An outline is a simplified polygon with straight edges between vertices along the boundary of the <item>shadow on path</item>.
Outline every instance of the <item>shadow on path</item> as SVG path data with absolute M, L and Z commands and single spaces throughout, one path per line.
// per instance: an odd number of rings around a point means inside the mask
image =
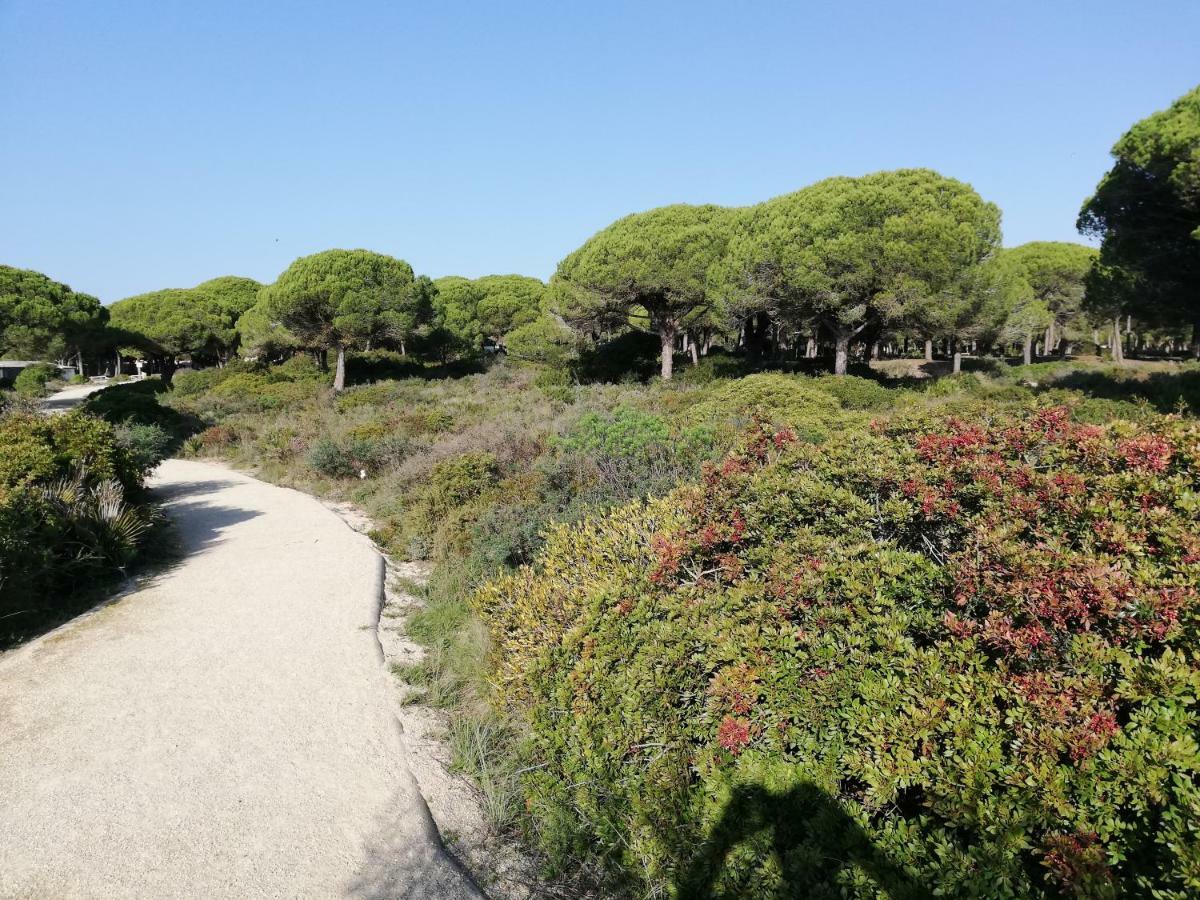
M 886 896 L 899 900 L 929 896 L 896 864 L 874 846 L 865 832 L 829 795 L 812 784 L 802 784 L 779 794 L 757 785 L 737 785 L 714 828 L 702 844 L 691 866 L 681 875 L 676 885 L 679 898 L 733 900 L 746 894 L 752 869 L 760 877 L 762 859 L 773 854 L 781 877 L 773 895 L 777 900 L 844 896 L 837 877 L 841 871 L 855 867 L 865 873 Z M 757 876 L 754 887 L 761 890 Z
M 111 601 L 125 599 L 119 592 L 124 581 L 126 589 L 136 581 L 137 589 L 149 587 L 187 561 L 191 557 L 222 543 L 224 530 L 261 515 L 258 511 L 210 503 L 202 497 L 240 483 L 232 480 L 215 479 L 181 483 L 151 491 L 153 502 L 168 504 L 166 512 L 170 522 L 149 540 L 140 560 L 125 572 L 82 586 L 68 595 L 53 598 L 53 605 L 43 607 L 32 604 L 8 614 L 0 622 L 0 650 L 9 650 L 43 635 Z

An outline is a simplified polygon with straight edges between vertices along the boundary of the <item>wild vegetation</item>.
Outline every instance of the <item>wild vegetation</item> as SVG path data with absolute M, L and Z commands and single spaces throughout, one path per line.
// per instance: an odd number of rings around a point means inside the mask
M 430 563 L 425 607 L 407 625 L 430 652 L 402 675 L 455 713 L 450 735 L 458 766 L 477 780 L 496 828 L 521 832 L 553 874 L 620 896 L 1191 896 L 1200 890 L 1197 622 L 1200 364 L 1179 359 L 1200 349 L 1193 299 L 1198 296 L 1200 88 L 1130 130 L 1079 222 L 1101 248 L 1043 241 L 1002 249 L 1000 211 L 967 184 L 921 168 L 827 180 L 745 209 L 675 205 L 624 217 L 564 258 L 549 283 L 519 276 L 426 278 L 402 260 L 363 250 L 331 250 L 298 259 L 269 286 L 231 277 L 126 299 L 92 318 L 101 358 L 138 356 L 162 378 L 102 392 L 79 414 L 43 421 L 18 404 L 0 420 L 0 512 L 23 530 L 0 548 L 4 598 L 60 596 L 87 571 L 117 572 L 134 554 L 146 519 L 140 478 L 165 452 L 224 457 L 277 481 L 360 504 L 375 522 L 374 538 L 393 556 Z M 78 348 L 69 289 L 10 269 L 0 324 L 12 346 Z
M 16 401 L 0 411 L 0 647 L 11 645 L 89 607 L 150 548 L 162 547 L 161 518 L 144 490 L 144 477 L 162 460 L 170 444 L 162 431 L 152 425 L 131 422 L 114 426 L 98 417 L 78 412 L 51 418 L 40 416 L 36 408 Z

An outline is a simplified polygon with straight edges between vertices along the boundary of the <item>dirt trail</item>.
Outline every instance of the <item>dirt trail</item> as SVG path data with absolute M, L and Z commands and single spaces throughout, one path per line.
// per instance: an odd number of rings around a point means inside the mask
M 444 851 L 409 769 L 375 630 L 381 593 L 381 561 L 369 542 L 313 499 L 217 466 L 176 460 L 165 462 L 152 482 L 177 523 L 185 554 L 181 563 L 116 601 L 0 658 L 0 897 L 478 897 L 478 893 Z

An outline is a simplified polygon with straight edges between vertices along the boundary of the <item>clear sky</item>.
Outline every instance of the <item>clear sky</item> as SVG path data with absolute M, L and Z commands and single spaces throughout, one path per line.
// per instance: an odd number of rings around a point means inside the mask
M 519 272 L 547 278 L 560 258 L 621 214 L 672 202 L 753 203 L 828 176 L 923 165 L 969 182 L 1004 210 L 1005 243 L 1075 238 L 1074 215 L 1108 164 L 1107 150 L 1128 126 L 1200 82 L 1200 0 L 1063 0 L 731 3 L 679 2 L 579 3 L 205 0 L 0 0 L 0 262 L 39 270 L 106 300 L 232 273 L 270 281 L 295 257 L 330 247 L 363 247 L 399 256 L 429 275 Z

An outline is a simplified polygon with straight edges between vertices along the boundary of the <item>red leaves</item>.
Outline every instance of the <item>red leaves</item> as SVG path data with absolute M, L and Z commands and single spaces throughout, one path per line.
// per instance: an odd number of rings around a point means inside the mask
M 661 584 L 678 573 L 685 550 L 682 541 L 660 534 L 656 534 L 651 539 L 651 549 L 655 555 L 657 564 L 650 575 L 650 580 L 656 584 Z
M 1158 473 L 1165 471 L 1170 464 L 1174 451 L 1172 446 L 1159 435 L 1142 435 L 1137 437 L 1121 441 L 1117 448 L 1129 467 L 1134 470 Z
M 926 434 L 918 439 L 916 448 L 919 456 L 927 462 L 948 462 L 957 457 L 968 454 L 988 442 L 989 437 L 980 426 L 968 425 L 952 418 L 948 423 L 949 432 L 944 434 Z
M 729 716 L 725 716 L 718 729 L 718 743 L 725 750 L 736 756 L 750 743 L 751 733 L 749 724 L 746 720 Z
M 1047 439 L 1053 442 L 1058 442 L 1070 437 L 1074 429 L 1070 421 L 1070 410 L 1062 405 L 1041 410 L 1034 415 L 1030 424 L 1031 429 L 1038 432 Z

